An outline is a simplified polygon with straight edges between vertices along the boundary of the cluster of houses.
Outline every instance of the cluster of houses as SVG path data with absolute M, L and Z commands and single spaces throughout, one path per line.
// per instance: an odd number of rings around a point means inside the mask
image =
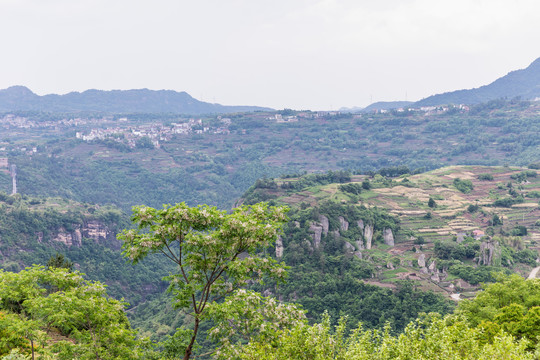
M 295 115 L 284 115 L 279 113 L 273 114 L 265 119 L 272 120 L 278 123 L 285 123 L 296 122 L 300 119 L 311 119 L 324 118 L 324 117 L 340 115 L 342 113 L 339 111 L 320 111 L 316 112 L 306 111 L 296 112 Z
M 418 112 L 422 112 L 426 115 L 438 115 L 443 114 L 447 112 L 452 109 L 456 109 L 462 112 L 466 112 L 470 110 L 469 106 L 462 104 L 460 104 L 453 107 L 449 106 L 426 106 L 418 108 L 403 108 L 403 107 L 395 109 L 375 109 L 371 112 L 378 114 L 384 114 L 393 111 L 400 113 L 407 111 Z
M 93 129 L 87 134 L 80 132 L 76 132 L 76 138 L 89 142 L 95 140 L 101 140 L 110 139 L 127 145 L 134 148 L 139 138 L 147 137 L 151 140 L 154 147 L 159 148 L 161 142 L 170 141 L 174 135 L 200 134 L 209 132 L 217 134 L 230 134 L 228 127 L 231 123 L 231 119 L 218 117 L 222 126 L 211 128 L 210 126 L 204 125 L 202 119 L 189 119 L 188 121 L 179 123 L 174 122 L 169 125 L 158 123 L 140 125 L 136 126 L 114 127 L 99 129 Z

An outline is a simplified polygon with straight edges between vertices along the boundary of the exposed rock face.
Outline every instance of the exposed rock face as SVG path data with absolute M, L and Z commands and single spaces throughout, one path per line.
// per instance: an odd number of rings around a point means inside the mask
M 67 232 L 66 231 L 64 228 L 60 228 L 58 234 L 52 239 L 55 241 L 63 243 L 68 246 L 71 246 L 73 243 L 71 234 Z
M 282 236 L 281 238 L 280 234 L 276 240 L 276 256 L 277 258 L 281 258 L 283 255 L 284 248 L 283 245 Z
M 329 221 L 327 217 L 323 215 L 319 215 L 319 223 L 315 222 L 310 223 L 309 231 L 313 233 L 312 237 L 313 239 L 313 246 L 315 249 L 319 247 L 321 240 L 322 234 L 327 235 L 329 230 Z M 338 237 L 339 235 L 339 230 L 338 232 Z
M 341 216 L 339 216 L 340 228 L 343 231 L 347 231 L 349 227 L 349 224 L 347 220 Z
M 82 238 L 84 237 L 99 242 L 107 242 L 108 245 L 113 245 L 114 248 L 120 248 L 120 242 L 116 240 L 116 234 L 107 227 L 107 226 L 100 222 L 95 220 L 90 220 L 81 227 L 81 225 L 72 232 L 68 232 L 65 228 L 58 229 L 57 235 L 53 237 L 53 241 L 61 242 L 68 246 L 82 246 Z M 43 233 L 37 233 L 39 243 L 43 240 Z
M 364 223 L 362 219 L 358 220 L 357 224 L 360 229 L 363 230 L 364 228 Z
M 437 270 L 436 266 L 436 262 L 434 261 L 432 261 L 428 268 L 429 271 L 433 273 L 434 272 Z
M 420 256 L 418 258 L 418 265 L 420 268 L 424 268 L 426 265 L 426 261 L 425 254 L 420 254 Z
M 362 252 L 358 251 L 354 252 L 354 255 L 360 259 L 364 258 L 363 257 Z
M 367 224 L 364 229 L 364 233 L 365 245 L 366 249 L 371 249 L 372 244 L 373 232 L 373 225 Z
M 338 239 L 342 236 L 341 235 L 339 231 L 340 230 L 335 230 L 331 232 L 333 233 L 332 234 L 334 238 L 335 239 L 337 240 Z
M 350 254 L 354 253 L 355 249 L 354 245 L 350 244 L 349 242 L 345 241 L 344 248 L 345 253 Z
M 393 233 L 391 228 L 386 228 L 384 229 L 383 230 L 383 236 L 384 242 L 386 245 L 393 246 L 395 245 Z
M 327 235 L 329 230 L 329 221 L 327 217 L 323 215 L 320 215 L 319 217 L 319 221 L 322 227 L 324 235 Z
M 364 250 L 364 245 L 363 240 L 361 237 L 360 239 L 356 241 L 356 246 L 358 250 Z
M 321 236 L 323 231 L 323 227 L 321 225 L 317 225 L 314 223 L 312 223 L 309 228 L 309 232 L 313 232 L 312 238 L 313 236 L 313 246 L 316 250 L 319 246 L 321 241 Z
M 71 235 L 72 235 L 72 241 L 75 245 L 80 247 L 82 244 L 82 234 L 80 229 L 76 229 Z
M 388 267 L 386 268 L 393 270 L 395 269 L 393 264 L 392 262 L 388 262 L 386 266 Z
M 103 241 L 109 239 L 112 233 L 107 226 L 100 222 L 95 220 L 91 220 L 86 223 L 82 233 L 83 233 L 84 237 L 98 241 Z
M 480 247 L 479 264 L 488 266 L 496 264 L 500 262 L 501 256 L 501 248 L 498 242 L 489 240 L 490 241 L 481 241 Z
M 60 228 L 57 234 L 53 239 L 53 241 L 61 242 L 68 246 L 74 245 L 80 247 L 82 244 L 82 236 L 80 228 L 78 228 L 74 231 L 70 233 L 64 228 Z M 38 235 L 38 242 L 41 242 L 43 239 L 43 233 L 39 232 Z

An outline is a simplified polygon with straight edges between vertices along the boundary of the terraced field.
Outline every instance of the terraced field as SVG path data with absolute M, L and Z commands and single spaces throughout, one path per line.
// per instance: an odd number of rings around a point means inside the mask
M 519 168 L 471 166 L 452 166 L 412 176 L 403 176 L 394 180 L 394 186 L 379 187 L 373 178 L 373 189 L 361 193 L 357 204 L 363 204 L 368 207 L 382 207 L 400 218 L 402 230 L 410 230 L 423 237 L 428 242 L 447 237 L 456 236 L 460 233 L 471 233 L 475 230 L 489 231 L 491 220 L 495 214 L 502 219 L 503 225 L 493 230 L 500 233 L 508 233 L 517 226 L 525 226 L 529 233 L 522 238 L 533 245 L 540 240 L 540 225 L 536 224 L 540 217 L 540 199 L 526 195 L 540 191 L 540 171 Z M 313 205 L 323 200 L 334 200 L 350 202 L 350 198 L 338 190 L 338 183 L 328 185 L 314 186 L 299 192 L 289 193 L 277 190 L 271 192 L 279 201 L 294 206 L 303 203 Z M 510 207 L 493 207 L 495 200 L 510 197 L 509 189 L 514 190 L 518 198 L 523 197 L 523 202 L 514 204 Z M 454 179 L 470 180 L 474 188 L 468 193 L 462 193 L 453 185 Z M 535 172 L 537 177 L 528 177 L 523 183 L 510 177 L 526 170 Z M 351 179 L 351 183 L 360 183 L 368 177 L 355 175 Z M 490 174 L 494 180 L 478 180 L 480 174 Z M 427 205 L 430 198 L 434 199 L 436 205 L 433 209 Z M 298 179 L 279 179 L 277 183 L 292 182 Z M 477 210 L 473 212 L 468 211 L 469 205 L 478 206 Z M 397 239 L 405 241 L 404 237 Z
M 301 178 L 276 179 L 276 188 L 267 191 L 278 202 L 294 207 L 314 206 L 328 200 L 345 204 L 363 205 L 369 208 L 377 207 L 386 209 L 400 220 L 400 229 L 396 235 L 394 248 L 379 244 L 374 249 L 362 251 L 365 257 L 377 264 L 378 275 L 368 282 L 390 287 L 399 279 L 410 279 L 416 281 L 422 288 L 445 292 L 455 300 L 473 295 L 478 288 L 457 277 L 447 273 L 437 273 L 436 269 L 425 270 L 434 260 L 434 246 L 437 241 L 453 242 L 468 236 L 484 242 L 495 236 L 507 238 L 515 234 L 516 229 L 526 229 L 526 234 L 519 234 L 520 249 L 526 248 L 538 252 L 540 248 L 540 171 L 522 168 L 471 166 L 453 166 L 415 175 L 406 175 L 391 179 L 376 175 L 372 177 L 357 175 L 351 177 L 351 183 L 361 184 L 367 179 L 371 185 L 370 190 L 362 189 L 359 194 L 348 193 L 336 183 L 307 187 L 300 191 L 291 190 L 283 183 L 294 183 Z M 513 263 L 511 270 L 527 277 L 533 266 L 520 263 Z M 457 189 L 456 180 L 469 181 L 473 188 L 466 193 Z M 475 267 L 479 266 L 477 258 L 464 261 L 464 265 Z M 506 206 L 494 206 L 496 200 L 512 199 Z M 501 220 L 502 224 L 493 224 L 495 216 Z M 420 256 L 425 259 L 425 267 L 420 266 Z M 431 208 L 428 204 L 431 198 L 434 202 Z

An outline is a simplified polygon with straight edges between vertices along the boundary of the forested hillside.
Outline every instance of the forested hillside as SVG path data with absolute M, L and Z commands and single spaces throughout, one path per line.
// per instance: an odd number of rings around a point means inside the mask
M 208 203 L 227 209 L 259 178 L 305 171 L 350 170 L 364 173 L 385 167 L 405 165 L 412 170 L 427 170 L 454 164 L 499 165 L 509 164 L 523 166 L 539 161 L 540 123 L 538 103 L 500 100 L 477 105 L 468 110 L 455 107 L 444 107 L 428 111 L 408 111 L 357 115 L 334 113 L 297 112 L 289 110 L 270 113 L 243 113 L 222 117 L 183 118 L 175 115 L 143 114 L 106 116 L 102 115 L 23 113 L 5 115 L 1 121 L 0 156 L 8 159 L 9 164 L 17 164 L 19 189 L 23 194 L 46 196 L 61 196 L 83 202 L 112 203 L 127 211 L 135 204 L 159 206 L 164 203 L 186 201 L 191 204 Z M 11 181 L 7 168 L 0 168 L 0 190 L 11 192 Z
M 133 305 L 153 297 L 166 288 L 166 283 L 159 280 L 167 274 L 168 268 L 159 258 L 150 259 L 149 264 L 137 269 L 126 263 L 120 252 L 121 243 L 116 239 L 117 232 L 129 225 L 128 217 L 116 207 L 82 204 L 60 198 L 35 198 L 18 195 L 10 196 L 0 192 L 0 252 L 2 256 L 1 267 L 8 271 L 17 272 L 33 264 L 46 265 L 49 259 L 57 253 L 63 254 L 74 263 L 74 268 L 88 274 L 88 279 L 106 282 L 109 287 L 109 294 L 118 299 L 125 298 Z

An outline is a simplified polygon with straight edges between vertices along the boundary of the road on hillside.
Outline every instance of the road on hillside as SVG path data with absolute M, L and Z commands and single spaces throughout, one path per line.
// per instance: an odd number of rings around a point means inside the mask
M 532 270 L 529 276 L 528 275 L 528 279 L 535 279 L 539 270 L 540 270 L 540 266 L 538 267 L 537 267 L 533 269 Z

